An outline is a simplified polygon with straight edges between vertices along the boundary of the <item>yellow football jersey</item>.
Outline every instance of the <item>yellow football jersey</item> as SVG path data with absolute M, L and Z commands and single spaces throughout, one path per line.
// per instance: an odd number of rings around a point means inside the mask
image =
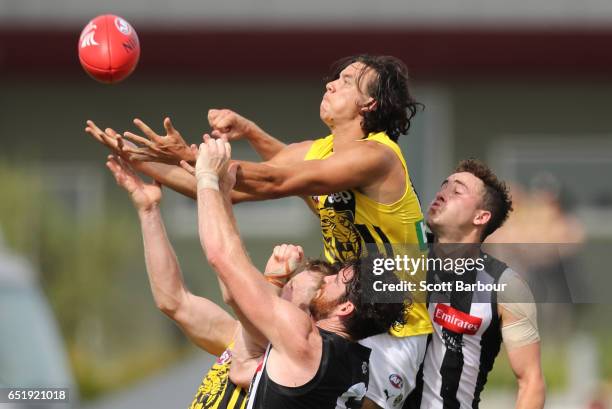
M 232 350 L 234 343 L 232 342 L 224 352 L 217 359 L 203 379 L 201 384 L 198 389 L 193 401 L 188 409 L 243 409 L 246 407 L 248 391 L 232 383 L 229 377 L 229 373 L 232 356 Z
M 406 189 L 402 197 L 394 203 L 388 204 L 379 203 L 354 189 L 331 194 L 311 197 L 319 215 L 326 259 L 332 261 L 343 261 L 359 257 L 365 253 L 367 244 L 374 244 L 388 254 L 392 245 L 413 245 L 417 248 L 425 249 L 426 243 L 423 216 L 418 198 L 411 183 L 407 167 L 399 146 L 383 132 L 370 134 L 363 140 L 375 141 L 389 147 L 395 152 L 404 167 L 406 178 Z M 430 318 L 424 303 L 414 303 L 407 313 L 407 325 L 392 331 L 392 334 L 399 337 L 432 333 Z M 309 160 L 322 160 L 333 154 L 334 135 L 330 135 L 314 141 L 304 159 Z

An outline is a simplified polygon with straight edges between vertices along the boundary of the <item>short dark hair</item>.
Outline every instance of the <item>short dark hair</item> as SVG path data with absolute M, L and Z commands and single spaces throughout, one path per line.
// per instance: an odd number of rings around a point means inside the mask
M 376 79 L 367 84 L 366 93 L 378 103 L 376 109 L 363 113 L 362 128 L 366 134 L 384 131 L 393 141 L 397 142 L 399 136 L 408 132 L 412 119 L 419 108 L 424 108 L 424 105 L 416 101 L 412 96 L 409 89 L 408 69 L 402 61 L 392 56 L 375 56 L 363 54 L 343 58 L 335 62 L 332 66 L 329 80 L 334 80 L 338 78 L 342 70 L 356 62 L 362 63 L 365 67 L 357 78 L 358 86 L 368 67 L 376 73 Z
M 467 172 L 472 174 L 483 182 L 485 187 L 484 193 L 482 199 L 482 204 L 483 208 L 491 212 L 491 218 L 485 227 L 481 239 L 483 240 L 489 235 L 503 225 L 512 210 L 512 200 L 506 183 L 500 180 L 486 164 L 476 159 L 467 159 L 459 162 L 458 166 L 456 167 L 455 172 Z
M 373 270 L 375 254 L 363 258 L 355 259 L 339 264 L 339 271 L 345 268 L 351 268 L 354 273 L 352 277 L 346 284 L 346 293 L 338 303 L 349 301 L 354 305 L 354 311 L 344 321 L 347 332 L 350 336 L 355 341 L 386 332 L 393 328 L 406 324 L 405 315 L 406 304 L 401 302 L 377 302 L 371 297 L 366 297 L 364 293 L 371 294 L 364 286 L 371 285 L 374 276 Z M 399 280 L 395 274 L 391 273 L 378 277 L 389 284 L 399 284 Z

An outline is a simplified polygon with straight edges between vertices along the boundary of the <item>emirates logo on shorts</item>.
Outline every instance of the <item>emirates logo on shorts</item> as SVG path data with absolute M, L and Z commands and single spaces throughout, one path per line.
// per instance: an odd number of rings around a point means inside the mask
M 447 329 L 456 333 L 474 335 L 478 330 L 482 322 L 482 318 L 473 316 L 453 308 L 450 306 L 443 304 L 437 304 L 434 313 L 434 322 Z

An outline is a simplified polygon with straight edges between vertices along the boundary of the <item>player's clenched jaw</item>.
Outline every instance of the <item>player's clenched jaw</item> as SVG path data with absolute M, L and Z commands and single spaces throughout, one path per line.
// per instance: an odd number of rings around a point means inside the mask
M 326 84 L 326 91 L 320 105 L 320 114 L 321 120 L 333 130 L 335 126 L 343 123 L 357 120 L 361 122 L 363 112 L 374 108 L 375 104 L 374 100 L 367 92 L 368 86 L 371 82 L 376 80 L 377 73 L 371 68 L 360 62 L 354 62 L 342 70 L 336 78 Z

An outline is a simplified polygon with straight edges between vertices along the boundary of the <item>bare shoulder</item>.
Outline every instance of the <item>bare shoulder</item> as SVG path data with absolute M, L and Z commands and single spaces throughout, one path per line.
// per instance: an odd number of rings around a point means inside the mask
M 359 157 L 361 162 L 370 164 L 370 166 L 375 166 L 380 169 L 387 169 L 395 164 L 397 156 L 393 150 L 387 146 L 375 141 L 363 140 L 353 142 L 346 151 L 346 153 L 352 156 Z
M 312 140 L 305 141 L 289 144 L 271 159 L 267 162 L 271 164 L 282 165 L 288 165 L 294 163 L 303 161 L 311 146 L 313 142 Z
M 295 152 L 303 152 L 304 156 L 306 154 L 313 144 L 314 140 L 308 140 L 304 141 L 293 143 L 287 145 L 287 149 L 288 149 Z

